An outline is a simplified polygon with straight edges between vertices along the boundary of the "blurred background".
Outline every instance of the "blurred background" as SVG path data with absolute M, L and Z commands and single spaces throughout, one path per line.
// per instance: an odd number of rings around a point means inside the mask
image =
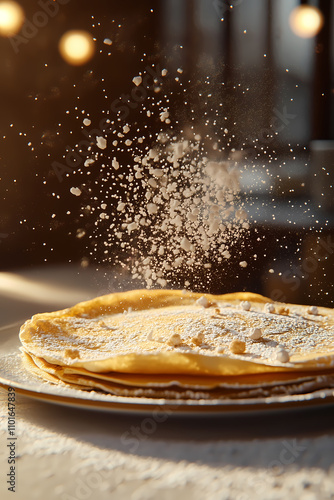
M 217 140 L 222 157 L 240 167 L 242 195 L 249 216 L 250 230 L 234 246 L 231 259 L 219 266 L 213 265 L 209 288 L 213 293 L 246 290 L 261 293 L 275 300 L 334 306 L 334 192 L 332 187 L 334 172 L 333 68 L 334 64 L 334 9 L 332 0 L 305 1 L 291 0 L 151 0 L 131 1 L 19 0 L 0 2 L 0 51 L 1 57 L 0 106 L 0 290 L 8 290 L 12 285 L 9 276 L 40 276 L 44 269 L 52 269 L 53 280 L 70 262 L 76 270 L 68 275 L 74 283 L 79 274 L 98 270 L 115 275 L 111 265 L 101 265 L 99 251 L 92 255 L 91 247 L 94 219 L 81 211 L 81 201 L 69 189 L 79 184 L 88 186 L 85 195 L 93 205 L 101 173 L 98 167 L 85 179 L 78 169 L 82 160 L 77 146 L 84 137 L 82 121 L 88 115 L 93 127 L 104 117 L 115 114 L 133 88 L 132 79 L 146 68 L 167 68 L 173 78 L 167 78 L 164 91 L 169 97 L 169 106 L 178 117 L 176 129 L 186 130 L 191 112 L 203 137 Z M 162 123 L 143 123 L 140 108 L 150 100 L 149 94 L 146 101 L 135 107 L 127 106 L 127 121 L 155 132 Z M 106 291 L 112 287 L 107 279 L 96 289 Z M 249 263 L 245 269 L 240 267 L 241 258 Z M 174 77 L 178 68 L 182 68 L 178 82 Z M 112 150 L 107 150 L 106 161 L 113 157 Z

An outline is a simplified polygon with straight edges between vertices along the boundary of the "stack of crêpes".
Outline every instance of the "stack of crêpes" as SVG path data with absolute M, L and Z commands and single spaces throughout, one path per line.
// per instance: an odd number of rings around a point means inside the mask
M 61 311 L 35 315 L 21 327 L 20 336 L 25 363 L 28 369 L 49 382 L 78 389 L 100 391 L 119 396 L 189 400 L 217 400 L 253 398 L 311 393 L 322 389 L 334 387 L 334 311 L 327 308 L 277 303 L 254 293 L 234 293 L 222 295 L 197 294 L 185 291 L 159 290 L 137 290 L 103 296 Z

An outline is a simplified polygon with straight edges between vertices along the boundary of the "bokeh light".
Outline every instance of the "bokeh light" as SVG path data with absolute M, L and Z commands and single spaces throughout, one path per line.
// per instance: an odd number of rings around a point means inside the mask
M 66 62 L 72 65 L 82 65 L 89 61 L 92 57 L 95 49 L 92 35 L 89 32 L 80 30 L 72 30 L 65 33 L 61 38 L 59 45 L 59 50 L 61 55 Z
M 14 35 L 19 32 L 23 24 L 25 17 L 24 12 L 22 8 L 17 2 L 13 1 L 2 1 L 0 4 L 0 35 L 2 36 L 9 37 Z
M 324 20 L 323 15 L 319 9 L 315 7 L 306 5 L 300 5 L 291 12 L 289 20 L 292 31 L 298 36 L 304 38 L 311 38 L 315 36 L 321 29 L 323 25 Z

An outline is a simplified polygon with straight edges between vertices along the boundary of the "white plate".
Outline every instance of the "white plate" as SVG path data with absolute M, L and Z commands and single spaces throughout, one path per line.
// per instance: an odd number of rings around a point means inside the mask
M 230 400 L 173 400 L 161 399 L 120 397 L 93 391 L 88 392 L 69 388 L 60 387 L 44 381 L 26 370 L 22 362 L 19 349 L 20 343 L 18 336 L 20 324 L 15 324 L 0 328 L 0 387 L 14 387 L 18 393 L 52 403 L 74 407 L 100 411 L 128 413 L 136 415 L 151 414 L 158 411 L 163 411 L 169 415 L 188 416 L 224 416 L 262 414 L 284 410 L 293 410 L 304 409 L 308 407 L 334 406 L 334 389 L 321 390 L 306 394 L 270 397 L 265 398 Z

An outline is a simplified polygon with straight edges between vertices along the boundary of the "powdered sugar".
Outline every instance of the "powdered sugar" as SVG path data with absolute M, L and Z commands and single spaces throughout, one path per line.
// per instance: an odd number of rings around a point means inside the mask
M 104 137 L 98 136 L 97 135 L 96 140 L 97 146 L 101 149 L 106 149 L 107 145 L 107 141 Z
M 199 156 L 193 144 L 187 141 L 158 144 L 141 158 L 137 158 L 132 170 L 127 174 L 128 191 L 133 193 L 131 203 L 126 203 L 126 199 L 119 199 L 117 203 L 117 211 L 122 212 L 122 224 L 116 238 L 111 229 L 108 231 L 111 242 L 116 243 L 120 240 L 121 247 L 134 256 L 131 267 L 133 277 L 144 277 L 148 287 L 162 279 L 167 283 L 173 280 L 173 272 L 182 267 L 194 274 L 213 257 L 220 262 L 229 256 L 227 245 L 242 235 L 247 228 L 236 214 L 234 204 L 238 186 L 236 169 L 224 162 L 213 162 Z M 140 180 L 141 188 L 144 194 L 138 207 L 138 186 L 134 182 L 136 178 Z M 113 168 L 118 168 L 119 162 L 115 157 L 112 162 Z M 132 236 L 125 239 L 125 234 Z
M 200 354 L 206 357 L 217 356 L 217 348 L 224 348 L 227 352 L 234 341 L 244 343 L 244 351 L 233 349 L 230 357 L 246 361 L 252 361 L 269 364 L 286 363 L 289 359 L 285 356 L 277 356 L 277 352 L 285 350 L 294 361 L 293 356 L 312 355 L 314 359 L 320 358 L 318 366 L 322 365 L 321 356 L 327 355 L 333 357 L 333 326 L 331 320 L 325 317 L 316 322 L 302 315 L 303 309 L 299 306 L 289 315 L 266 313 L 261 304 L 252 303 L 252 307 L 245 310 L 238 304 L 219 302 L 210 308 L 205 296 L 198 300 L 193 299 L 193 304 L 157 308 L 113 314 L 106 313 L 95 318 L 73 316 L 55 317 L 51 321 L 35 318 L 26 324 L 21 335 L 23 345 L 35 355 L 41 356 L 52 363 L 63 362 L 64 351 L 71 348 L 79 351 L 77 359 L 68 358 L 66 364 L 71 364 L 111 359 L 115 357 L 129 355 L 154 356 L 171 351 L 176 352 L 187 352 L 195 355 Z M 255 340 L 248 335 L 253 328 L 262 334 Z M 33 342 L 30 344 L 30 328 L 33 328 Z M 177 342 L 171 342 L 172 336 L 177 336 Z M 195 342 L 193 338 L 202 339 Z M 158 364 L 158 357 L 154 362 Z
M 191 133 L 177 132 L 173 130 L 178 120 L 168 103 L 168 94 L 156 99 L 151 96 L 143 106 L 142 112 L 149 118 L 160 122 L 160 130 L 150 135 L 130 121 L 124 123 L 108 119 L 113 133 L 110 141 L 98 134 L 96 141 L 97 152 L 93 147 L 85 162 L 85 167 L 103 157 L 101 191 L 96 193 L 96 216 L 94 232 L 90 235 L 92 246 L 91 257 L 96 258 L 100 263 L 111 264 L 119 263 L 129 271 L 134 279 L 144 280 L 146 287 L 175 285 L 203 287 L 203 277 L 213 264 L 220 265 L 232 255 L 234 245 L 248 230 L 247 214 L 240 197 L 239 168 L 235 162 L 225 160 L 216 143 L 207 145 L 201 134 L 195 131 Z M 145 80 L 140 74 L 132 79 L 136 89 L 141 89 Z M 162 69 L 160 87 L 169 71 Z M 102 210 L 105 216 L 100 216 L 102 204 L 107 207 Z M 177 68 L 177 75 L 182 75 L 182 68 Z M 240 267 L 245 267 L 245 261 L 240 261 Z M 124 150 L 128 158 L 124 164 Z M 108 220 L 108 226 L 103 223 Z
M 71 187 L 70 190 L 71 194 L 73 194 L 75 196 L 79 196 L 83 193 L 82 192 L 79 188 L 75 187 Z

